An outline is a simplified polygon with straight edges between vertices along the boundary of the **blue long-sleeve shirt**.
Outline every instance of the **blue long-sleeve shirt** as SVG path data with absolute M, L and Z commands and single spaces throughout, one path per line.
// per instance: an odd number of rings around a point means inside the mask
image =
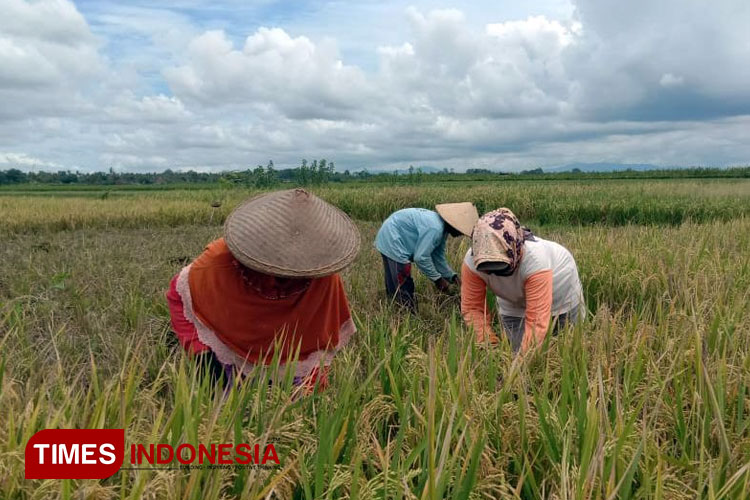
M 396 262 L 403 263 L 414 262 L 417 266 L 430 280 L 434 281 L 440 278 L 450 278 L 456 274 L 447 262 L 445 255 L 445 247 L 447 236 L 442 218 L 434 211 L 418 208 L 407 208 L 395 212 L 386 219 L 377 234 L 375 241 L 375 245 L 378 251 Z

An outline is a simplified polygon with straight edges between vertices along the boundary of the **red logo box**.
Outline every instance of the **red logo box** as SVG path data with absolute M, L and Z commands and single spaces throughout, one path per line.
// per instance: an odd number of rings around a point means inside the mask
M 125 447 L 124 429 L 45 429 L 34 434 L 28 442 L 25 449 L 25 479 L 103 479 L 113 475 L 122 467 Z

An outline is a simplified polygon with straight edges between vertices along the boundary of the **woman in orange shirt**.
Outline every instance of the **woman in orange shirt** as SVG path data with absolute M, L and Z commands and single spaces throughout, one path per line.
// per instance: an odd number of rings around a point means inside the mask
M 497 304 L 502 326 L 514 352 L 525 352 L 545 339 L 551 320 L 555 331 L 567 323 L 575 323 L 579 317 L 579 309 L 583 307 L 582 290 L 575 261 L 570 252 L 560 244 L 540 238 L 521 225 L 515 215 L 508 208 L 501 208 L 483 215 L 475 225 L 472 237 L 472 247 L 467 253 L 462 266 L 461 309 L 465 322 L 476 332 L 478 342 L 498 343 L 498 339 L 491 327 L 491 318 L 486 303 L 486 291 L 488 287 L 497 297 Z
M 360 247 L 359 233 L 353 222 L 341 211 L 302 189 L 267 193 L 249 200 L 235 209 L 226 221 L 224 237 L 212 242 L 201 255 L 173 278 L 167 296 L 173 329 L 180 343 L 216 380 L 250 373 L 256 366 L 270 363 L 278 355 L 282 372 L 295 359 L 294 382 L 310 391 L 315 384 L 325 385 L 325 371 L 319 374 L 319 367 L 327 367 L 338 350 L 347 343 L 355 332 L 344 287 L 338 272 L 352 262 Z

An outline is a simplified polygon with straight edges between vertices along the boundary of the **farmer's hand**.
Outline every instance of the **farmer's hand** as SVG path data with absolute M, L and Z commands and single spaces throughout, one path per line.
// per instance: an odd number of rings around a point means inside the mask
M 460 290 L 461 284 L 461 280 L 458 274 L 454 274 L 450 279 L 450 283 L 455 284 Z
M 433 281 L 437 289 L 442 293 L 448 293 L 450 288 L 450 284 L 446 279 L 441 277 L 437 280 Z

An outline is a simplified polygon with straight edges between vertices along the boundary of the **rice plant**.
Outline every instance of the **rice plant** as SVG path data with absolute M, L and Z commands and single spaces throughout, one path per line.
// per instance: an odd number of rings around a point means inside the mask
M 245 193 L 173 191 L 151 195 L 112 193 L 106 198 L 0 196 L 0 430 L 0 498 L 307 498 L 489 498 L 623 499 L 648 498 L 750 498 L 750 252 L 749 185 L 740 182 L 707 184 L 640 182 L 636 184 L 526 185 L 536 197 L 490 186 L 377 188 L 325 188 L 320 193 L 357 217 L 364 244 L 360 256 L 344 276 L 359 332 L 353 344 L 335 359 L 330 388 L 307 398 L 294 398 L 291 381 L 236 383 L 225 395 L 201 379 L 170 333 L 164 293 L 171 276 L 221 232 L 221 219 Z M 457 299 L 437 296 L 424 278 L 416 274 L 420 305 L 418 317 L 391 310 L 384 296 L 379 257 L 370 244 L 383 214 L 407 204 L 429 205 L 442 198 L 511 206 L 531 222 L 535 231 L 567 246 L 577 259 L 590 313 L 585 322 L 548 339 L 541 351 L 525 359 L 514 358 L 506 344 L 493 349 L 475 343 L 461 322 Z M 127 443 L 275 443 L 281 465 L 247 470 L 123 470 L 107 480 L 24 480 L 23 450 L 29 437 L 43 428 L 94 428 L 125 427 Z M 457 268 L 469 243 L 451 239 L 448 257 Z M 656 198 L 667 184 L 671 193 Z

